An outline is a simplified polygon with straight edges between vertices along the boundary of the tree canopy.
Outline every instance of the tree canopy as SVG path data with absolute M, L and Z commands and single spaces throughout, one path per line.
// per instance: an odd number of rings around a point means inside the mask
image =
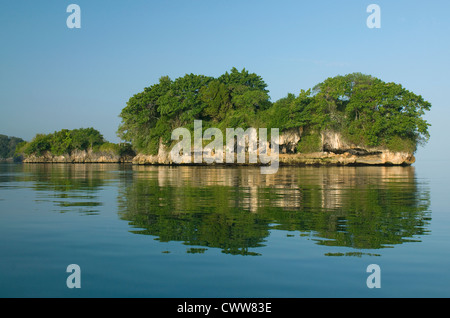
M 48 134 L 38 134 L 29 142 L 23 142 L 18 145 L 16 149 L 16 154 L 33 155 L 41 156 L 46 153 L 50 153 L 54 155 L 69 155 L 76 150 L 88 150 L 90 149 L 97 152 L 108 152 L 120 155 L 133 153 L 129 144 L 114 144 L 106 141 L 100 132 L 93 128 L 80 128 L 71 130 L 65 129 Z
M 371 146 L 385 145 L 389 148 L 395 147 L 394 142 L 410 141 L 413 152 L 417 144 L 426 142 L 429 138 L 428 128 L 430 125 L 421 117 L 431 108 L 431 104 L 424 100 L 422 96 L 414 94 L 396 83 L 386 83 L 377 78 L 359 73 L 354 73 L 348 75 L 329 78 L 315 87 L 315 98 L 317 102 L 317 109 L 324 115 L 319 123 L 321 128 L 332 128 L 343 132 L 350 141 Z
M 244 69 L 240 71 L 234 68 L 217 78 L 192 74 L 173 80 L 163 76 L 158 83 L 131 97 L 121 114 L 122 121 L 118 133 L 121 138 L 131 142 L 138 151 L 153 154 L 157 152 L 160 142 L 170 144 L 170 132 L 175 128 L 182 126 L 192 129 L 193 119 L 200 119 L 206 122 L 203 127 L 213 126 L 219 128 L 255 127 L 278 128 L 282 131 L 301 127 L 306 131 L 318 133 L 324 130 L 340 131 L 346 139 L 358 145 L 369 146 L 382 146 L 395 151 L 404 151 L 415 152 L 417 145 L 426 143 L 430 136 L 428 130 L 429 124 L 422 116 L 431 109 L 431 104 L 421 96 L 415 94 L 396 83 L 388 83 L 370 75 L 356 73 L 331 77 L 307 90 L 302 89 L 298 95 L 290 93 L 285 97 L 272 103 L 266 84 L 261 77 Z
M 11 137 L 4 135 L 0 134 L 0 158 L 4 159 L 9 158 L 13 158 L 15 153 L 16 146 L 20 143 L 23 142 L 23 139 L 16 137 Z
M 136 94 L 130 98 L 120 115 L 122 121 L 117 134 L 124 140 L 131 142 L 138 152 L 153 154 L 157 153 L 160 141 L 166 144 L 171 142 L 171 132 L 176 128 L 183 126 L 193 131 L 194 118 L 202 120 L 205 128 L 212 126 L 224 129 L 228 127 L 247 127 L 256 122 L 256 113 L 269 108 L 271 104 L 267 89 L 267 85 L 261 77 L 244 69 L 240 72 L 235 68 L 216 78 L 200 75 L 188 74 L 172 81 L 168 76 L 161 77 L 158 83 L 144 89 L 144 91 Z
M 288 130 L 301 128 L 303 133 L 300 141 L 296 148 L 297 152 L 305 153 L 323 150 L 321 134 L 326 131 L 339 132 L 346 141 L 362 147 L 380 147 L 394 151 L 403 151 L 414 153 L 419 145 L 425 144 L 430 137 L 428 129 L 430 125 L 424 118 L 425 112 L 431 110 L 431 104 L 422 97 L 408 90 L 398 83 L 386 82 L 370 75 L 355 73 L 330 77 L 308 89 L 300 89 L 298 94 L 290 93 L 274 102 L 270 99 L 268 86 L 260 76 L 245 69 L 232 69 L 217 77 L 189 74 L 173 80 L 167 76 L 162 76 L 157 83 L 145 88 L 131 97 L 120 113 L 121 121 L 117 134 L 123 140 L 131 143 L 124 146 L 108 143 L 95 128 L 65 129 L 49 134 L 37 134 L 29 143 L 17 138 L 0 135 L 0 157 L 11 157 L 15 154 L 41 155 L 47 152 L 56 155 L 69 154 L 75 150 L 102 150 L 129 154 L 134 153 L 157 154 L 161 143 L 169 147 L 176 142 L 171 140 L 172 130 L 181 127 L 189 129 L 193 133 L 195 120 L 202 120 L 202 126 L 204 130 L 211 127 L 220 128 L 225 135 L 226 128 L 268 128 L 278 128 L 281 133 Z
M 50 152 L 55 155 L 69 154 L 74 150 L 88 150 L 86 149 L 97 147 L 105 143 L 104 139 L 100 132 L 92 128 L 81 128 L 71 130 L 65 129 L 49 134 L 38 134 L 29 142 L 24 142 L 17 148 L 17 152 L 22 153 L 27 155 L 34 154 L 39 156 L 44 154 L 46 152 Z
M 234 68 L 217 78 L 201 75 L 188 74 L 173 80 L 166 76 L 160 78 L 159 82 L 132 96 L 120 115 L 122 120 L 118 132 L 119 137 L 130 142 L 139 153 L 156 154 L 160 144 L 170 145 L 172 129 L 184 127 L 192 131 L 194 119 L 202 120 L 204 129 L 209 127 L 226 128 L 279 128 L 281 132 L 289 129 L 302 127 L 306 132 L 306 136 L 326 130 L 338 131 L 350 142 L 365 146 L 383 146 L 395 151 L 415 151 L 418 144 L 427 142 L 429 135 L 428 129 L 429 125 L 423 116 L 431 107 L 430 103 L 396 83 L 388 83 L 369 75 L 355 73 L 328 78 L 311 89 L 303 90 L 297 95 L 290 93 L 285 97 L 272 103 L 267 86 L 261 77 L 244 69 L 241 72 Z

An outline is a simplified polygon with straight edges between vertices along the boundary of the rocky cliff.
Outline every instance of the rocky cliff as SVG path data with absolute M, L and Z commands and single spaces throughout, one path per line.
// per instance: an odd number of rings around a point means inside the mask
M 75 150 L 70 154 L 66 154 L 58 156 L 50 153 L 46 153 L 40 156 L 32 155 L 27 156 L 23 160 L 24 163 L 113 163 L 132 162 L 132 157 L 122 157 L 116 154 L 108 152 L 94 152 L 91 150 L 85 151 Z
M 358 155 L 347 152 L 340 154 L 329 152 L 321 152 L 305 154 L 280 154 L 279 159 L 280 165 L 410 165 L 415 162 L 415 158 L 411 153 L 393 152 L 387 150 L 383 152 L 365 155 Z
M 344 140 L 340 133 L 331 131 L 326 131 L 321 133 L 322 142 L 322 151 L 311 153 L 294 153 L 303 131 L 300 129 L 292 129 L 280 135 L 279 154 L 279 161 L 281 165 L 410 165 L 415 162 L 415 158 L 412 153 L 404 152 L 393 152 L 387 149 L 376 147 L 363 147 L 352 144 Z M 157 155 L 149 155 L 139 154 L 132 159 L 133 164 L 173 164 L 171 159 L 170 152 L 164 145 L 160 145 L 159 151 Z M 191 157 L 191 162 L 194 162 Z
M 363 147 L 347 142 L 339 132 L 327 131 L 321 133 L 321 145 L 322 151 L 311 153 L 295 153 L 296 148 L 302 137 L 303 129 L 291 129 L 281 134 L 279 138 L 279 161 L 280 165 L 410 165 L 416 161 L 413 154 L 405 152 L 393 152 L 387 149 L 376 147 Z M 58 156 L 47 153 L 41 156 L 30 155 L 24 158 L 22 162 L 29 163 L 131 163 L 139 165 L 153 164 L 156 165 L 169 165 L 174 164 L 171 157 L 169 149 L 161 143 L 159 149 L 158 154 L 154 155 L 137 154 L 136 156 L 122 156 L 109 152 L 93 152 L 92 150 L 84 151 L 77 150 L 72 153 Z M 190 162 L 194 162 L 192 154 L 184 159 L 191 159 Z M 246 164 L 249 162 L 247 153 Z M 203 159 L 208 158 L 204 154 Z M 224 155 L 226 150 L 224 147 Z M 237 159 L 233 162 L 237 163 Z M 205 160 L 203 164 L 207 164 Z M 257 164 L 260 164 L 259 159 Z

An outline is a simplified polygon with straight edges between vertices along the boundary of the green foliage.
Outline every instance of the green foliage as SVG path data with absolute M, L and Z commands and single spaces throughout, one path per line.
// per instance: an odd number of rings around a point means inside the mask
M 93 148 L 102 144 L 105 142 L 103 137 L 100 132 L 92 128 L 84 128 L 86 129 L 80 128 L 82 129 L 75 129 L 70 132 L 70 138 L 72 142 L 72 148 L 77 149 L 84 150 L 89 148 Z
M 321 135 L 317 133 L 312 133 L 308 134 L 303 134 L 297 146 L 297 152 L 302 153 L 309 153 L 318 152 L 322 151 L 321 139 Z
M 394 147 L 395 151 L 415 149 L 417 144 L 424 143 L 429 139 L 428 124 L 422 117 L 431 108 L 431 104 L 423 99 L 421 95 L 416 95 L 402 87 L 400 84 L 386 83 L 377 78 L 359 73 L 355 73 L 344 76 L 337 76 L 333 78 L 329 78 L 315 87 L 315 103 L 319 112 L 325 115 L 315 122 L 319 128 L 330 128 L 342 132 L 348 140 L 357 144 L 371 146 L 381 146 Z M 401 138 L 404 142 L 402 144 L 398 143 Z
M 261 113 L 260 117 L 262 122 L 266 123 L 267 128 L 278 128 L 282 131 L 294 128 L 310 126 L 312 122 L 312 114 L 315 106 L 313 103 L 314 99 L 311 96 L 311 90 L 306 91 L 302 90 L 298 97 L 290 93 L 285 97 L 280 99 L 274 103 L 272 107 Z
M 313 89 L 301 90 L 298 95 L 290 94 L 272 103 L 268 94 L 267 85 L 261 77 L 244 69 L 240 71 L 233 67 L 230 71 L 216 78 L 191 74 L 172 80 L 168 77 L 161 77 L 158 83 L 131 97 L 120 115 L 122 121 L 118 131 L 119 137 L 131 143 L 138 152 L 156 154 L 161 143 L 171 146 L 171 133 L 175 128 L 184 127 L 193 132 L 193 123 L 195 119 L 203 120 L 203 127 L 216 127 L 225 132 L 225 128 L 279 128 L 280 132 L 294 128 L 303 127 L 305 131 L 315 131 L 332 130 L 340 132 L 347 140 L 361 146 L 384 146 L 396 151 L 415 151 L 417 145 L 425 143 L 429 139 L 428 124 L 423 118 L 424 112 L 430 110 L 432 104 L 395 83 L 386 83 L 372 76 L 356 73 L 329 78 L 318 84 Z M 298 149 L 304 152 L 318 148 L 316 135 L 304 137 Z
M 205 117 L 213 120 L 220 121 L 224 119 L 228 111 L 232 109 L 232 105 L 230 92 L 227 86 L 223 83 L 218 80 L 214 80 L 209 83 L 209 85 L 205 86 L 200 89 L 200 98 L 206 105 L 203 111 Z
M 5 135 L 0 134 L 0 158 L 13 158 L 15 153 L 16 148 L 19 144 L 23 142 L 24 141 L 20 138 L 16 137 L 9 137 Z
M 398 136 L 393 136 L 386 141 L 385 146 L 392 151 L 397 152 L 406 152 L 413 153 L 417 150 L 417 146 L 413 139 L 401 138 Z
M 94 148 L 93 150 L 96 152 L 110 153 L 111 154 L 118 155 L 120 152 L 120 148 L 119 144 L 109 143 L 111 142 L 106 142 L 101 145 Z
M 39 134 L 37 134 L 30 143 L 28 143 L 22 147 L 21 148 L 22 151 L 27 155 L 36 154 L 34 155 L 40 156 L 51 149 L 52 137 L 51 135 Z
M 173 81 L 166 76 L 161 78 L 158 84 L 146 88 L 141 92 L 131 97 L 120 115 L 122 121 L 118 131 L 118 136 L 124 140 L 130 142 L 137 151 L 147 154 L 157 154 L 161 142 L 167 146 L 171 144 L 171 134 L 174 129 L 180 127 L 185 127 L 193 133 L 193 123 L 195 119 L 202 120 L 204 127 L 212 126 L 224 129 L 228 127 L 250 127 L 258 121 L 257 113 L 271 107 L 270 98 L 266 89 L 267 85 L 263 81 L 261 77 L 244 69 L 239 72 L 235 67 L 230 71 L 216 78 L 200 75 L 188 74 Z
M 135 153 L 132 148 L 131 144 L 126 143 L 122 143 L 118 144 L 109 142 L 104 142 L 104 143 L 100 145 L 93 148 L 94 152 L 100 152 L 114 155 L 123 156 L 133 156 L 136 154 Z
M 92 128 L 82 128 L 71 130 L 65 129 L 49 134 L 38 134 L 29 142 L 24 142 L 19 145 L 16 150 L 16 154 L 33 155 L 41 156 L 48 152 L 54 155 L 59 155 L 70 154 L 75 150 L 99 149 L 99 147 L 106 143 L 102 135 L 96 130 Z

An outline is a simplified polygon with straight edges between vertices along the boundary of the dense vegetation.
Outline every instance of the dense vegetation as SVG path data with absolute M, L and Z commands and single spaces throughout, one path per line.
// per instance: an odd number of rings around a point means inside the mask
M 227 127 L 240 127 L 245 128 L 255 124 L 257 120 L 256 113 L 271 107 L 270 98 L 266 89 L 267 86 L 260 77 L 245 70 L 238 72 L 234 67 L 230 73 L 226 73 L 217 78 L 191 74 L 184 76 L 173 81 L 167 76 L 161 78 L 158 83 L 131 97 L 126 106 L 121 112 L 122 122 L 118 132 L 122 139 L 131 142 L 138 152 L 153 154 L 158 152 L 160 137 L 165 144 L 171 144 L 171 133 L 175 128 L 183 126 L 193 131 L 194 118 L 203 120 L 203 128 L 214 127 L 225 129 Z
M 37 134 L 32 141 L 21 143 L 15 153 L 27 155 L 42 155 L 47 152 L 57 155 L 69 154 L 75 150 L 85 150 L 104 151 L 121 155 L 132 153 L 131 147 L 137 152 L 147 154 L 157 154 L 161 142 L 169 147 L 176 142 L 171 140 L 171 133 L 175 128 L 184 127 L 190 129 L 193 133 L 194 120 L 202 120 L 204 129 L 216 127 L 222 130 L 225 135 L 225 128 L 279 128 L 280 132 L 299 127 L 303 128 L 303 135 L 295 151 L 303 153 L 321 151 L 322 147 L 320 134 L 325 131 L 339 132 L 347 141 L 362 147 L 383 147 L 395 151 L 415 152 L 417 145 L 425 143 L 429 137 L 428 129 L 429 125 L 423 116 L 431 107 L 430 103 L 396 83 L 388 83 L 369 75 L 354 73 L 343 76 L 331 77 L 307 90 L 300 90 L 298 95 L 290 93 L 275 102 L 271 102 L 267 85 L 261 77 L 244 69 L 241 72 L 234 68 L 217 78 L 203 75 L 187 74 L 183 77 L 173 80 L 166 76 L 160 78 L 159 82 L 132 96 L 120 114 L 122 120 L 118 130 L 119 137 L 132 144 L 119 145 L 106 142 L 100 132 L 92 128 L 83 128 L 71 130 L 64 129 L 50 134 Z M 0 140 L 1 156 L 11 156 L 18 141 L 2 136 Z
M 0 134 L 0 159 L 5 159 L 14 157 L 16 147 L 19 143 L 23 142 L 23 139 L 16 137 L 9 137 L 5 135 Z
M 326 130 L 338 131 L 350 142 L 364 146 L 382 146 L 395 151 L 403 150 L 414 152 L 418 144 L 426 142 L 429 138 L 428 123 L 422 117 L 432 106 L 420 96 L 408 91 L 399 84 L 385 82 L 372 76 L 356 73 L 329 78 L 308 90 L 301 90 L 298 95 L 290 93 L 285 97 L 274 102 L 270 100 L 266 84 L 261 77 L 244 69 L 240 72 L 235 68 L 216 78 L 200 75 L 189 74 L 173 80 L 166 76 L 160 78 L 159 82 L 132 96 L 120 114 L 122 121 L 117 134 L 124 140 L 129 141 L 138 152 L 156 155 L 160 142 L 168 146 L 172 143 L 171 132 L 178 127 L 184 127 L 193 131 L 194 119 L 203 120 L 203 128 L 216 127 L 224 130 L 228 127 L 280 128 L 280 132 L 293 128 L 303 127 L 304 137 L 297 147 L 298 152 L 307 152 L 320 150 L 320 132 Z
M 92 150 L 96 152 L 106 152 L 121 155 L 132 152 L 129 144 L 114 144 L 106 141 L 100 132 L 92 128 L 82 128 L 70 130 L 65 129 L 49 134 L 38 134 L 29 142 L 23 142 L 19 144 L 16 150 L 17 154 L 31 155 L 31 154 L 39 156 L 43 155 L 48 152 L 54 155 L 59 155 L 70 154 L 76 150 Z

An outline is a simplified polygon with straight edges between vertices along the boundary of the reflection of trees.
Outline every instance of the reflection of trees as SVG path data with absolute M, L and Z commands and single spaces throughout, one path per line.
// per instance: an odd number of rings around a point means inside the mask
M 50 190 L 55 191 L 61 194 L 74 191 L 95 191 L 105 183 L 105 175 L 108 170 L 108 167 L 101 165 L 94 166 L 89 164 L 23 164 L 22 172 L 23 172 L 22 180 L 25 181 L 29 180 L 35 182 L 34 189 L 37 190 Z
M 97 214 L 99 211 L 98 207 L 103 205 L 98 195 L 99 190 L 112 176 L 107 172 L 111 170 L 111 166 L 99 164 L 23 164 L 21 165 L 11 165 L 10 168 L 14 171 L 13 175 L 16 181 L 26 182 L 30 182 L 30 187 L 39 193 L 38 201 L 51 201 L 59 212 L 63 212 L 76 211 L 85 214 Z
M 133 179 L 127 180 L 128 185 L 121 189 L 119 209 L 121 218 L 130 221 L 135 233 L 157 236 L 160 241 L 181 241 L 188 245 L 221 248 L 223 252 L 235 254 L 249 254 L 249 249 L 262 246 L 271 229 L 307 232 L 321 245 L 374 249 L 416 240 L 418 235 L 426 234 L 429 217 L 429 193 L 416 184 L 413 167 L 323 167 L 281 168 L 275 175 L 261 175 L 259 168 L 191 167 L 139 167 L 134 167 Z
M 249 254 L 248 248 L 260 246 L 263 238 L 267 236 L 269 228 L 267 222 L 261 219 L 257 215 L 243 212 L 238 206 L 233 206 L 232 202 L 239 202 L 242 198 L 242 193 L 237 189 L 219 185 L 212 185 L 205 187 L 198 187 L 187 184 L 181 187 L 172 185 L 159 186 L 160 179 L 143 179 L 139 178 L 126 188 L 121 201 L 120 208 L 123 219 L 130 220 L 132 225 L 141 229 L 133 230 L 134 233 L 155 235 L 161 241 L 183 241 L 190 245 L 196 245 L 221 248 L 225 253 L 240 254 Z

